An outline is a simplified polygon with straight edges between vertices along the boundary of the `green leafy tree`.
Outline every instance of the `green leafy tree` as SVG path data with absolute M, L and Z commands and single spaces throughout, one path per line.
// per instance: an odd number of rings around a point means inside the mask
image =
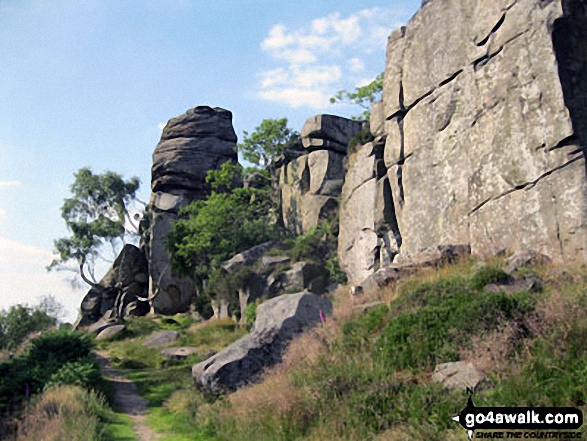
M 93 274 L 93 263 L 105 246 L 110 244 L 114 253 L 128 234 L 138 234 L 138 227 L 130 213 L 129 206 L 136 201 L 136 193 L 139 187 L 139 179 L 134 177 L 126 181 L 118 174 L 109 171 L 102 174 L 93 174 L 89 168 L 82 168 L 76 173 L 74 182 L 71 187 L 72 197 L 65 200 L 61 209 L 63 218 L 71 235 L 67 237 L 56 240 L 54 245 L 59 257 L 50 264 L 48 269 L 63 268 L 71 260 L 76 261 L 81 278 L 88 284 L 95 287 L 97 283 Z
M 220 263 L 237 253 L 275 237 L 278 233 L 276 227 L 271 221 L 271 201 L 269 188 L 236 188 L 226 191 L 216 191 L 234 179 L 230 174 L 239 172 L 239 168 L 226 166 L 221 182 L 217 182 L 215 178 L 218 174 L 209 171 L 212 193 L 207 199 L 194 202 L 180 211 L 181 217 L 175 224 L 168 238 L 168 248 L 171 254 L 173 268 L 185 275 L 194 275 L 201 279 L 206 279 L 211 271 L 219 267 Z
M 279 119 L 266 119 L 249 135 L 248 131 L 243 131 L 244 139 L 242 143 L 237 144 L 237 150 L 243 154 L 243 158 L 259 167 L 266 168 L 271 158 L 282 153 L 285 146 L 296 138 L 299 134 L 293 130 L 287 127 L 287 118 Z
M 51 316 L 39 307 L 32 307 L 21 305 L 16 305 L 11 307 L 6 311 L 0 312 L 0 349 L 12 349 L 17 347 L 32 333 L 48 329 L 56 325 L 57 319 Z
M 335 96 L 330 98 L 330 103 L 341 103 L 357 105 L 364 109 L 362 113 L 353 117 L 353 119 L 360 120 L 370 120 L 370 108 L 371 104 L 380 99 L 383 88 L 383 73 L 380 73 L 373 81 L 367 85 L 356 88 L 354 91 L 350 92 L 343 90 L 338 91 Z

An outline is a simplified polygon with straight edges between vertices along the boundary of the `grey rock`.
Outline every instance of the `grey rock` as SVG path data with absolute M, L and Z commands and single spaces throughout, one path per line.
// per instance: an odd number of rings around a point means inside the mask
M 210 192 L 209 184 L 205 180 L 208 171 L 219 168 L 224 162 L 237 162 L 237 154 L 235 150 L 236 135 L 232 126 L 232 114 L 227 110 L 205 106 L 198 106 L 169 121 L 153 154 L 151 207 L 153 211 L 149 247 L 149 272 L 151 283 L 151 295 L 160 290 L 158 295 L 151 304 L 156 312 L 170 315 L 188 310 L 195 293 L 195 284 L 193 280 L 175 274 L 171 267 L 169 254 L 166 248 L 166 240 L 180 209 L 190 203 L 207 197 Z
M 143 277 L 149 272 L 144 250 L 131 244 L 126 244 L 117 257 L 112 266 L 96 287 L 90 289 L 82 301 L 80 307 L 80 314 L 75 326 L 85 327 L 95 323 L 109 311 L 114 311 L 116 299 L 122 293 L 124 297 L 121 306 L 123 310 L 129 303 L 136 302 L 138 297 L 146 297 L 148 289 L 148 281 Z M 148 313 L 148 304 L 146 308 L 138 308 L 135 312 L 136 316 Z
M 174 342 L 179 338 L 179 333 L 176 331 L 169 330 L 165 331 L 158 331 L 153 334 L 143 342 L 143 345 L 149 347 L 160 347 L 165 346 Z
M 291 259 L 287 256 L 263 256 L 261 259 L 261 263 L 264 268 L 270 268 L 288 263 Z
M 345 176 L 344 161 L 344 155 L 328 150 L 317 150 L 293 160 L 278 170 L 278 191 L 281 204 L 281 216 L 284 226 L 291 231 L 301 234 L 316 226 L 321 220 L 332 218 L 338 210 L 338 202 Z
M 538 253 L 530 251 L 524 250 L 520 250 L 515 253 L 505 261 L 506 265 L 505 271 L 509 274 L 513 275 L 520 269 L 527 266 L 532 265 L 543 265 L 548 263 L 552 260 L 548 256 Z
M 236 255 L 229 260 L 222 263 L 222 268 L 228 272 L 232 272 L 237 268 L 241 266 L 251 266 L 259 261 L 263 257 L 265 252 L 270 249 L 274 243 L 273 241 L 269 241 L 262 244 L 255 246 Z
M 175 348 L 166 348 L 161 351 L 161 355 L 164 359 L 173 360 L 182 360 L 186 359 L 191 355 L 198 353 L 198 348 L 194 347 L 179 347 Z
M 371 132 L 375 137 L 380 136 L 385 134 L 385 124 L 384 105 L 383 101 L 379 101 L 371 104 L 369 127 Z
M 544 285 L 542 280 L 538 276 L 532 275 L 527 275 L 520 279 L 511 279 L 505 283 L 495 284 L 490 284 L 484 287 L 484 291 L 489 292 L 504 292 L 509 294 L 523 291 L 532 292 L 540 292 L 543 288 Z
M 436 365 L 432 380 L 437 383 L 441 383 L 446 387 L 450 389 L 460 389 L 464 390 L 468 388 L 474 389 L 481 382 L 486 379 L 485 374 L 478 370 L 470 363 L 462 361 L 453 362 Z
M 95 339 L 99 341 L 99 340 L 103 340 L 110 339 L 122 332 L 126 329 L 126 325 L 114 325 L 104 329 L 100 332 L 98 334 Z
M 242 338 L 210 358 L 192 367 L 192 375 L 197 386 L 209 391 L 216 392 L 228 390 L 235 390 L 242 386 L 255 380 L 268 367 L 281 361 L 284 350 L 293 337 L 308 328 L 320 323 L 320 309 L 326 315 L 331 314 L 332 308 L 330 301 L 309 292 L 297 293 L 299 294 L 284 295 L 265 302 L 257 307 L 257 318 L 250 334 Z
M 312 262 L 307 262 L 301 261 L 292 265 L 292 269 L 285 272 L 283 279 L 283 290 L 286 292 L 299 292 L 307 289 L 317 294 L 323 294 L 326 290 L 328 283 L 328 273 L 324 266 L 320 264 Z
M 410 21 L 407 26 L 392 33 L 388 41 L 383 97 L 385 118 L 398 124 L 386 125 L 386 144 L 384 159 L 391 187 L 398 230 L 401 234 L 401 255 L 413 255 L 424 249 L 442 244 L 469 243 L 473 255 L 491 255 L 500 250 L 525 250 L 547 255 L 556 263 L 575 261 L 584 262 L 587 258 L 586 229 L 587 185 L 582 147 L 587 139 L 587 117 L 585 109 L 586 84 L 573 80 L 587 64 L 587 56 L 580 41 L 587 37 L 585 14 L 575 8 L 576 2 L 528 0 L 448 0 L 428 2 Z M 386 265 L 389 258 L 380 253 L 380 265 Z
M 119 324 L 119 321 L 115 319 L 111 319 L 101 318 L 96 322 L 87 327 L 87 332 L 91 334 L 99 334 L 106 329 Z
M 346 153 L 348 144 L 355 134 L 364 128 L 363 122 L 352 120 L 338 116 L 325 114 L 320 114 L 307 119 L 301 131 L 301 136 L 304 147 L 316 149 L 318 148 L 332 150 L 342 153 Z

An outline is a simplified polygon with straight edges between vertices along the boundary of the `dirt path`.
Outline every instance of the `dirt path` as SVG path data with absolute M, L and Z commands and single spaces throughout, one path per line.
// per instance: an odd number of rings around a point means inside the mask
M 150 429 L 146 422 L 147 406 L 147 400 L 140 396 L 135 384 L 126 378 L 110 365 L 107 351 L 97 351 L 96 354 L 103 374 L 107 379 L 113 383 L 114 401 L 119 407 L 121 411 L 129 415 L 133 423 L 133 428 L 140 441 L 156 441 L 162 437 Z

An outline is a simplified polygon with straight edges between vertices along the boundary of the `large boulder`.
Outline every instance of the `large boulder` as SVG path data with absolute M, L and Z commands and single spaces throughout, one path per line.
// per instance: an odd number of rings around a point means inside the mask
M 114 308 L 119 306 L 126 313 L 139 316 L 147 314 L 150 308 L 148 303 L 139 301 L 136 299 L 147 297 L 148 287 L 148 267 L 144 249 L 127 243 L 123 248 L 110 269 L 100 281 L 97 287 L 91 288 L 81 302 L 80 314 L 75 326 L 85 327 L 97 322 L 108 313 L 112 314 Z M 116 299 L 122 294 L 122 305 L 115 305 Z M 135 308 L 128 308 L 132 304 Z
M 326 315 L 331 314 L 332 306 L 329 300 L 306 291 L 298 294 L 283 295 L 270 300 L 260 305 L 257 309 L 257 317 L 253 327 L 251 333 L 221 351 L 207 360 L 193 366 L 192 373 L 196 385 L 206 390 L 214 392 L 232 391 L 254 380 L 268 367 L 281 361 L 283 353 L 289 341 L 296 335 L 308 328 L 320 323 L 320 310 Z
M 181 277 L 172 270 L 166 244 L 167 237 L 171 230 L 172 224 L 178 217 L 179 210 L 190 203 L 209 196 L 210 189 L 205 180 L 208 171 L 219 168 L 226 161 L 237 162 L 235 147 L 237 138 L 232 125 L 232 114 L 227 110 L 205 106 L 198 106 L 177 117 L 170 120 L 164 128 L 160 141 L 153 154 L 151 207 L 153 214 L 150 228 L 149 263 L 152 295 L 156 290 L 160 292 L 153 301 L 154 311 L 166 314 L 173 314 L 187 311 L 195 293 L 195 282 L 189 278 Z

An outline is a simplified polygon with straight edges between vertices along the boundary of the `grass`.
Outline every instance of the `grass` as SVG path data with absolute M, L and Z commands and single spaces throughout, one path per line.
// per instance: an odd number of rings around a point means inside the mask
M 484 292 L 485 284 L 506 281 L 508 277 L 498 259 L 482 265 L 472 260 L 464 260 L 454 265 L 438 269 L 427 269 L 375 292 L 365 294 L 358 301 L 341 288 L 333 297 L 334 313 L 322 327 L 306 332 L 291 343 L 282 363 L 267 371 L 262 381 L 226 396 L 208 397 L 192 388 L 191 365 L 203 360 L 208 351 L 218 351 L 247 332 L 230 321 L 192 324 L 188 321 L 144 323 L 133 324 L 125 338 L 108 344 L 114 359 L 150 402 L 149 422 L 154 429 L 165 434 L 162 441 L 215 440 L 411 440 L 465 440 L 466 433 L 449 418 L 464 408 L 466 397 L 463 391 L 448 391 L 430 379 L 436 364 L 460 360 L 470 361 L 488 375 L 488 383 L 475 394 L 476 406 L 572 406 L 584 409 L 587 398 L 587 284 L 587 272 L 580 268 L 561 272 L 545 266 L 524 269 L 524 274 L 536 273 L 545 281 L 542 293 L 522 293 Z M 196 346 L 200 351 L 186 361 L 171 362 L 160 359 L 159 350 L 141 347 L 144 337 L 163 326 L 174 326 L 182 334 L 176 346 Z M 363 312 L 356 303 L 383 301 L 381 305 Z
M 435 364 L 463 359 L 482 366 L 489 376 L 490 387 L 477 392 L 476 405 L 522 406 L 532 405 L 583 406 L 586 398 L 587 356 L 584 352 L 587 336 L 587 284 L 578 276 L 564 282 L 556 278 L 547 279 L 544 293 L 521 292 L 512 294 L 483 292 L 483 285 L 508 280 L 498 263 L 480 267 L 473 261 L 463 261 L 455 266 L 423 272 L 372 295 L 364 301 L 382 300 L 386 303 L 363 314 L 356 312 L 352 299 L 339 293 L 333 317 L 321 328 L 308 332 L 290 346 L 283 363 L 266 374 L 262 382 L 242 389 L 215 402 L 207 402 L 202 396 L 176 402 L 174 412 L 169 406 L 156 417 L 169 428 L 181 420 L 181 427 L 189 428 L 182 436 L 189 438 L 189 433 L 214 433 L 214 439 L 225 440 L 252 439 L 261 440 L 369 440 L 374 439 L 431 440 L 466 439 L 466 434 L 450 420 L 467 402 L 462 391 L 448 391 L 430 380 Z

